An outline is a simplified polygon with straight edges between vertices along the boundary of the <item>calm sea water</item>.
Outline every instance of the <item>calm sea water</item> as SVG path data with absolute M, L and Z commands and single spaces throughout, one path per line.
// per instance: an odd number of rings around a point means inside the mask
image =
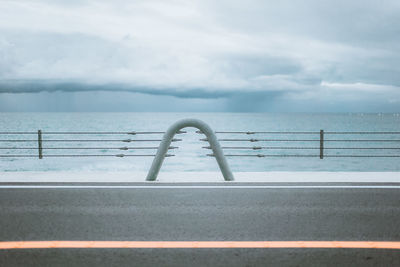
M 196 118 L 206 121 L 215 131 L 313 131 L 318 132 L 322 129 L 328 131 L 400 131 L 400 114 L 315 114 L 231 113 L 0 113 L 0 131 L 53 131 L 164 131 L 174 122 L 183 118 Z M 30 158 L 0 158 L 0 171 L 147 171 L 151 165 L 152 157 L 143 158 L 139 157 L 118 158 L 114 157 L 72 158 L 45 158 L 49 154 L 118 154 L 122 153 L 139 154 L 155 154 L 156 150 L 123 151 L 106 149 L 92 150 L 51 150 L 45 148 L 58 147 L 87 147 L 158 146 L 159 142 L 103 142 L 99 143 L 91 142 L 45 142 L 50 139 L 159 139 L 163 136 L 159 134 L 148 136 L 139 135 L 135 136 L 121 135 L 110 136 L 96 135 L 89 136 L 81 135 L 49 135 L 43 134 L 44 159 Z M 229 157 L 228 161 L 234 171 L 400 171 L 400 158 L 328 158 L 321 160 L 317 158 L 273 158 Z M 204 137 L 188 127 L 187 133 L 179 136 L 183 140 L 174 144 L 180 148 L 171 152 L 177 156 L 166 159 L 161 171 L 217 171 L 218 167 L 214 159 L 205 155 L 210 152 L 203 148 L 207 143 L 198 140 Z M 400 149 L 399 135 L 326 135 L 325 139 L 379 139 L 388 138 L 395 141 L 382 143 L 372 142 L 326 142 L 325 147 L 394 147 L 399 149 L 389 150 L 326 150 L 327 155 L 342 155 L 347 154 L 358 155 L 385 154 L 400 155 Z M 309 142 L 300 141 L 294 142 L 222 142 L 223 146 L 307 147 L 318 148 L 319 134 L 305 135 L 262 134 L 252 135 L 228 134 L 218 134 L 218 138 L 236 138 L 241 139 L 260 138 L 283 139 L 311 139 L 317 141 Z M 319 149 L 298 150 L 294 149 L 273 149 L 258 151 L 225 149 L 224 154 L 295 154 L 318 155 Z M 14 142 L 0 141 L 0 147 L 37 147 L 37 141 L 29 142 Z M 19 150 L 0 149 L 0 155 L 37 154 L 37 149 Z M 17 139 L 29 139 L 36 140 L 36 135 L 1 135 L 0 140 Z

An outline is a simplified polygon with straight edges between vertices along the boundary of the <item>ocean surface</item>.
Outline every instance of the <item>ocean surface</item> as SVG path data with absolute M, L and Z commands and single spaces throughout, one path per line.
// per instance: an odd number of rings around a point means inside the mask
M 37 134 L 0 134 L 0 155 L 31 155 L 35 157 L 0 157 L 0 171 L 147 171 L 154 157 L 46 157 L 46 155 L 66 155 L 70 154 L 89 155 L 141 154 L 154 155 L 157 149 L 135 150 L 126 151 L 112 148 L 129 147 L 158 147 L 159 141 L 140 142 L 104 141 L 89 142 L 83 141 L 53 142 L 48 140 L 60 139 L 89 140 L 122 140 L 126 139 L 139 140 L 143 139 L 160 140 L 163 134 L 139 135 L 118 134 L 114 135 L 72 135 L 68 134 L 54 135 L 45 132 L 75 131 L 112 131 L 117 132 L 164 131 L 177 120 L 185 118 L 196 118 L 205 121 L 216 131 L 311 131 L 315 134 L 229 134 L 223 133 L 217 134 L 219 139 L 251 139 L 312 140 L 314 141 L 263 141 L 259 142 L 237 141 L 221 141 L 222 147 L 275 147 L 261 150 L 243 149 L 224 149 L 224 154 L 235 155 L 308 155 L 317 157 L 228 157 L 227 159 L 233 171 L 400 171 L 400 158 L 338 157 L 319 159 L 319 131 L 332 132 L 341 131 L 350 132 L 369 131 L 400 132 L 400 114 L 373 114 L 351 113 L 324 114 L 318 113 L 283 114 L 275 113 L 0 113 L 0 132 L 26 131 L 31 132 L 43 131 L 43 159 L 37 159 L 38 150 Z M 400 134 L 325 134 L 325 155 L 400 155 Z M 161 171 L 218 171 L 218 166 L 214 158 L 207 156 L 211 151 L 201 147 L 209 145 L 200 139 L 205 137 L 192 128 L 186 128 L 187 133 L 178 135 L 181 140 L 172 144 L 180 148 L 169 151 L 176 156 L 166 158 Z M 390 140 L 385 142 L 371 141 L 331 141 L 330 140 L 353 140 Z M 26 142 L 12 142 L 3 140 L 33 140 Z M 395 149 L 360 149 L 358 148 L 391 148 Z M 79 149 L 48 149 L 58 147 Z M 293 149 L 295 148 L 307 147 L 307 149 Z M 101 149 L 84 149 L 89 147 Z

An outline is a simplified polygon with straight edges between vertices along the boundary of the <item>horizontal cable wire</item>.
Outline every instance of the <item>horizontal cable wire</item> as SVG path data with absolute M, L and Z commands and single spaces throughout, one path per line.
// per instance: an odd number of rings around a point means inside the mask
M 119 131 L 101 132 L 103 131 L 89 132 L 82 131 L 78 132 L 69 132 L 65 131 L 61 132 L 57 132 L 51 131 L 47 132 L 43 131 L 42 134 L 85 134 L 89 135 L 94 134 L 127 134 L 131 135 L 142 134 L 163 134 L 166 132 L 160 131 L 137 131 L 125 132 Z M 214 133 L 225 134 L 245 134 L 249 135 L 252 134 L 319 134 L 319 131 L 217 131 Z M 383 132 L 376 131 L 378 132 L 364 131 L 351 131 L 347 132 L 331 131 L 325 131 L 324 134 L 400 134 L 400 132 L 382 131 Z M 0 132 L 0 134 L 39 134 L 36 132 L 22 132 L 15 131 L 11 132 Z M 185 131 L 178 131 L 177 134 L 188 133 Z M 203 133 L 200 131 L 196 131 L 196 133 Z
M 322 157 L 327 158 L 400 158 L 400 155 L 325 155 Z M 319 158 L 319 155 L 318 156 Z
M 245 134 L 249 135 L 254 134 L 320 134 L 320 132 L 318 131 L 266 131 L 217 131 L 214 133 L 221 134 Z M 358 131 L 348 132 L 330 131 L 326 131 L 323 133 L 328 134 L 400 134 L 400 132 L 394 132 L 386 131 L 378 132 L 380 131 L 375 132 L 367 131 Z M 195 132 L 200 134 L 203 132 L 199 131 Z
M 364 131 L 366 132 L 361 131 L 357 132 L 346 132 L 330 131 L 326 131 L 323 133 L 328 134 L 400 134 L 400 132 L 392 132 L 388 131 L 384 132 L 372 132 Z
M 286 154 L 280 154 L 282 155 L 276 154 L 229 154 L 225 154 L 226 157 L 257 157 L 261 158 L 266 157 L 320 157 L 320 155 L 306 155 Z M 344 157 L 365 158 L 396 158 L 400 157 L 400 155 L 324 155 L 324 159 L 326 157 L 337 157 L 335 158 Z M 214 157 L 214 155 L 212 154 L 207 154 L 207 156 Z
M 321 149 L 318 147 L 229 147 L 223 146 L 220 148 L 225 149 L 235 149 L 254 150 L 273 149 L 297 149 Z M 324 150 L 328 149 L 331 150 L 339 150 L 343 149 L 352 150 L 350 149 L 359 150 L 378 150 L 382 149 L 387 150 L 393 150 L 400 149 L 400 147 L 395 148 L 391 147 L 387 147 L 381 148 L 373 147 L 369 148 L 363 147 L 345 147 L 347 148 L 341 147 L 324 147 Z M 212 147 L 208 146 L 207 147 L 203 147 L 201 148 L 212 149 L 210 148 Z
M 43 150 L 50 149 L 62 149 L 81 150 L 87 149 L 96 150 L 104 149 L 113 150 L 135 150 L 154 149 L 158 149 L 158 147 L 118 147 L 120 148 L 114 147 L 80 147 L 82 148 L 74 147 L 69 147 L 71 148 L 63 147 L 54 147 L 48 148 L 44 147 L 42 148 Z M 10 148 L 0 147 L 0 149 L 6 149 L 13 150 L 17 149 L 24 150 L 33 149 L 37 150 L 39 148 L 35 147 L 28 147 L 14 148 Z M 172 146 L 167 149 L 178 149 L 178 147 L 174 147 Z
M 53 154 L 49 155 L 45 155 L 44 153 L 43 158 L 48 157 L 153 157 L 156 155 L 152 155 L 142 154 L 144 155 L 136 154 L 127 154 L 129 155 L 123 154 L 117 154 L 113 155 L 107 154 L 90 154 L 86 155 L 80 154 L 65 154 L 55 155 Z M 37 155 L 0 155 L 0 157 L 33 157 L 37 158 L 39 156 Z M 167 154 L 166 157 L 171 157 L 176 155 L 171 154 Z
M 282 154 L 284 155 L 274 154 L 225 154 L 226 157 L 260 157 L 258 158 L 265 157 L 319 157 L 319 155 L 298 155 L 292 154 L 294 155 L 286 154 L 288 155 Z M 214 154 L 207 154 L 207 156 L 214 157 Z
M 218 139 L 218 141 L 237 142 L 275 142 L 273 141 L 280 142 L 320 142 L 320 140 L 318 139 L 300 139 L 296 140 L 292 139 Z M 324 142 L 400 142 L 400 140 L 374 139 L 327 139 L 329 140 L 324 140 Z M 205 139 L 200 139 L 200 141 L 208 141 L 208 139 L 204 138 Z
M 270 141 L 318 141 L 319 143 L 319 140 L 315 139 L 310 139 L 304 140 L 306 139 L 300 140 L 282 139 L 218 139 L 218 141 L 238 142 L 253 142 Z M 200 141 L 208 141 L 208 139 L 204 138 L 205 139 L 200 139 Z
M 324 140 L 324 142 L 400 142 L 400 140 L 394 139 L 390 140 L 384 139 L 351 139 L 346 140 L 342 139 L 327 139 L 329 140 Z M 317 141 L 319 141 L 318 139 Z
M 217 131 L 214 133 L 221 134 L 245 134 L 249 135 L 254 134 L 319 134 L 319 132 L 307 131 L 301 131 L 297 132 L 293 131 L 292 132 L 274 131 Z M 202 134 L 202 132 L 200 131 L 196 131 L 196 133 Z
M 389 150 L 393 150 L 400 149 L 400 147 L 394 148 L 396 147 L 381 147 L 383 148 L 373 147 L 370 148 L 366 147 L 324 147 L 324 150 L 342 150 L 353 150 L 351 149 L 358 150 Z M 318 147 L 317 149 L 319 149 Z
M 81 139 L 71 139 L 67 140 L 63 139 L 46 139 L 42 141 L 45 142 L 154 142 L 160 142 L 163 140 L 157 139 L 127 139 L 123 140 L 113 139 L 89 139 L 85 140 Z M 0 142 L 38 142 L 38 140 L 0 140 Z M 183 140 L 181 139 L 172 139 L 172 142 L 181 141 Z
M 66 135 L 71 134 L 83 135 L 102 134 L 126 134 L 130 135 L 145 134 L 163 134 L 166 132 L 156 131 L 152 131 L 140 132 L 133 131 L 129 132 L 40 132 L 43 134 L 62 134 Z M 11 134 L 38 134 L 38 132 L 0 132 L 0 134 L 6 134 L 4 135 Z M 186 131 L 178 131 L 177 134 L 187 133 L 186 132 Z

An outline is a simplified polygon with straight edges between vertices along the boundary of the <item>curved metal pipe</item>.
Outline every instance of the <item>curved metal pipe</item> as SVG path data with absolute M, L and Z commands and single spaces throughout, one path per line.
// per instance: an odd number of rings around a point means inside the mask
M 183 128 L 188 127 L 193 127 L 198 129 L 205 134 L 217 161 L 217 162 L 225 180 L 226 181 L 233 181 L 234 177 L 230 169 L 222 150 L 217 138 L 213 130 L 204 122 L 200 120 L 196 119 L 184 119 L 176 122 L 166 131 L 160 144 L 156 155 L 153 161 L 150 169 L 146 178 L 147 181 L 154 181 L 156 180 L 162 164 L 172 140 L 176 133 Z

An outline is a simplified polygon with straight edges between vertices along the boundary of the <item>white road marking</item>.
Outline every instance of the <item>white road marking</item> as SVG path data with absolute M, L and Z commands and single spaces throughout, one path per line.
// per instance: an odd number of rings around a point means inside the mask
M 0 189 L 400 189 L 400 185 L 237 185 L 239 186 L 231 185 L 168 185 L 154 186 L 148 185 L 143 186 L 135 185 L 130 186 L 128 185 L 122 186 L 124 185 L 79 185 L 0 185 Z

